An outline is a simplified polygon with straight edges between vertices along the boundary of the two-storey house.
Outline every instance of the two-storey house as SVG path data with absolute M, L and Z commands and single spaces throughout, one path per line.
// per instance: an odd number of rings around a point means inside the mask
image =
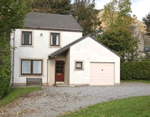
M 58 82 L 62 82 L 68 85 L 112 85 L 120 83 L 120 57 L 109 49 L 100 43 L 95 40 L 94 38 L 89 35 L 85 37 L 82 37 L 83 30 L 81 27 L 73 17 L 72 15 L 63 15 L 44 13 L 38 13 L 32 12 L 27 14 L 27 16 L 24 21 L 24 29 L 16 29 L 12 34 L 11 45 L 15 48 L 12 53 L 12 85 L 26 85 L 27 79 L 42 78 L 42 85 L 54 85 Z

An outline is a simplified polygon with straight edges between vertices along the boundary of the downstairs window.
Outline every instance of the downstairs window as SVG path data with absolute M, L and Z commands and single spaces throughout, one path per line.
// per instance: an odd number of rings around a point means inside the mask
M 42 75 L 43 61 L 41 60 L 30 60 L 26 59 L 28 60 L 22 59 L 21 62 L 21 74 L 24 75 Z

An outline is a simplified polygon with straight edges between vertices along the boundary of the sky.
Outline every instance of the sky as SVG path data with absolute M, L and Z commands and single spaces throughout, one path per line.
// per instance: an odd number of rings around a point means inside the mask
M 132 4 L 131 8 L 132 6 L 132 14 L 135 14 L 137 18 L 137 19 L 142 21 L 142 18 L 146 16 L 150 11 L 150 0 L 131 0 Z M 97 10 L 98 9 L 103 9 L 105 4 L 111 1 L 112 0 L 95 0 Z

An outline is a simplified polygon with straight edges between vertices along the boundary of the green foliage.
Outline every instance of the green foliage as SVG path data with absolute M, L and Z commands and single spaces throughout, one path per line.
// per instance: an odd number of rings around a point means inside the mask
M 150 61 L 132 61 L 130 62 L 125 62 L 121 64 L 121 79 L 126 80 L 139 80 L 144 79 L 142 80 L 149 79 L 150 81 Z
M 132 33 L 127 30 L 121 29 L 117 30 L 106 30 L 102 35 L 98 35 L 97 38 L 97 40 L 101 42 L 108 47 L 113 50 L 117 53 L 122 57 L 122 61 L 124 61 L 125 57 L 128 60 L 132 60 L 136 59 L 137 55 L 138 55 L 137 50 L 138 49 L 137 46 L 138 41 L 137 39 L 133 37 Z M 129 56 L 130 54 L 130 58 Z
M 134 22 L 134 20 L 130 15 L 131 11 L 132 13 L 131 8 L 131 2 L 127 0 L 113 0 L 113 2 L 111 2 L 106 5 L 105 4 L 105 9 L 104 13 L 102 17 L 102 19 L 108 27 L 109 29 L 118 28 L 125 28 L 129 29 L 130 25 L 131 27 Z
M 135 37 L 134 36 L 133 28 L 134 20 L 129 14 L 131 13 L 131 2 L 127 0 L 113 0 L 115 1 L 111 2 L 105 6 L 105 11 L 103 17 L 102 15 L 102 20 L 104 21 L 107 26 L 103 34 L 98 36 L 97 39 L 101 42 L 103 43 L 110 48 L 115 51 L 122 56 L 122 60 L 124 61 L 124 59 L 128 59 L 132 60 L 136 58 L 136 56 L 138 56 L 137 50 L 138 48 L 138 39 Z
M 135 97 L 122 99 L 110 101 L 109 102 L 105 102 L 93 105 L 86 108 L 82 109 L 78 112 L 76 112 L 72 114 L 68 113 L 68 115 L 62 117 L 149 117 L 150 115 L 150 96 L 142 96 L 140 97 Z
M 95 4 L 87 4 L 84 2 L 80 2 L 73 5 L 73 7 L 72 12 L 74 17 L 78 22 L 80 24 L 84 31 L 83 34 L 84 36 L 88 34 L 94 34 L 96 30 L 98 30 L 99 25 L 100 27 L 101 22 L 100 22 L 98 17 L 97 16 L 99 12 L 98 10 L 94 9 L 95 8 Z
M 0 106 L 3 106 L 7 104 L 12 102 L 22 96 L 24 96 L 28 93 L 39 90 L 42 90 L 41 87 L 28 87 L 24 88 L 20 88 L 14 89 L 10 89 L 10 93 L 4 98 L 1 100 L 0 101 Z
M 70 2 L 72 1 L 68 0 L 48 0 L 50 1 L 46 0 L 34 0 L 33 4 L 32 5 L 33 11 L 38 12 L 50 13 L 57 14 L 69 14 L 71 10 L 71 6 Z
M 121 83 L 139 83 L 150 84 L 150 80 L 138 80 L 132 79 L 134 80 L 121 80 Z
M 10 38 L 10 34 L 14 29 L 21 28 L 23 25 L 23 21 L 27 12 L 30 10 L 30 0 L 8 0 L 7 2 L 4 0 L 0 0 L 0 99 L 7 95 L 9 92 L 10 87 L 11 73 L 11 55 Z
M 13 30 L 17 28 L 21 28 L 23 24 L 23 22 L 27 12 L 29 12 L 31 10 L 30 5 L 30 0 L 8 0 L 7 2 L 4 0 L 0 0 L 0 33 L 3 33 L 8 32 L 7 34 L 9 35 L 12 29 Z
M 9 42 L 8 40 L 4 40 L 0 39 L 0 99 L 9 93 L 10 84 L 11 72 L 10 53 L 10 47 Z

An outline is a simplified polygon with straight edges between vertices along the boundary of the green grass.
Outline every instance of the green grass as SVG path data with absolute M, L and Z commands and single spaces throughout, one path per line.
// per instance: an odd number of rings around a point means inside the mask
M 25 87 L 27 88 L 23 88 L 11 89 L 10 92 L 7 96 L 0 100 L 0 107 L 5 105 L 11 102 L 12 102 L 20 97 L 24 96 L 28 93 L 32 92 L 33 91 L 42 90 L 41 87 Z
M 138 97 L 128 98 L 106 102 L 94 105 L 87 108 L 83 109 L 78 112 L 74 113 L 70 115 L 69 115 L 69 111 L 68 113 L 66 113 L 67 115 L 63 117 L 150 117 L 150 96 L 141 96 L 143 97 Z
M 150 80 L 121 80 L 121 83 L 141 83 L 150 84 Z

